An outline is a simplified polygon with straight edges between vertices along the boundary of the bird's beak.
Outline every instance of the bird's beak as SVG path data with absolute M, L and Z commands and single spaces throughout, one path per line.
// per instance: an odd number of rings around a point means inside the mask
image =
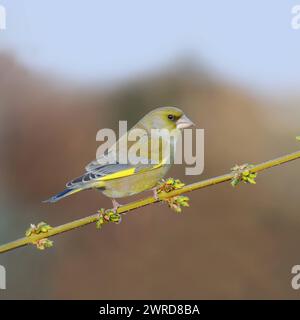
M 179 129 L 183 129 L 188 128 L 195 125 L 187 116 L 183 115 L 179 120 L 177 120 L 176 124 L 176 128 Z

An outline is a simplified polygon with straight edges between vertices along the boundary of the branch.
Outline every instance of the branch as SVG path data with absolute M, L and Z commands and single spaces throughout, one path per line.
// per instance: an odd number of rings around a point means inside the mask
M 235 171 L 227 174 L 202 181 L 187 185 L 179 189 L 174 190 L 170 192 L 162 192 L 158 194 L 158 199 L 150 197 L 124 205 L 118 208 L 117 214 L 121 214 L 161 201 L 165 201 L 176 196 L 196 190 L 232 180 L 236 177 Z M 47 227 L 45 231 L 38 233 L 31 233 L 30 235 L 0 246 L 0 254 L 29 244 L 36 244 L 42 240 L 89 224 L 97 222 L 99 219 L 99 213 L 98 213 L 49 229 Z M 256 173 L 260 171 L 292 161 L 300 158 L 300 151 L 299 151 L 253 166 L 248 170 L 252 173 Z

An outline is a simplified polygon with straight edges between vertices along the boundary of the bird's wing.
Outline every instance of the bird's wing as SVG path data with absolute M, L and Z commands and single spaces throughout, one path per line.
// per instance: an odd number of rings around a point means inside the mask
M 156 169 L 162 166 L 164 164 L 139 164 L 135 165 L 125 164 L 120 164 L 110 164 L 99 166 L 92 171 L 87 172 L 83 175 L 67 183 L 67 188 L 76 188 L 84 186 L 88 187 L 88 186 L 92 187 L 98 183 L 104 182 L 110 180 L 127 177 L 145 171 Z
M 101 182 L 130 176 L 145 171 L 156 169 L 166 164 L 160 156 L 162 146 L 160 145 L 154 153 L 156 157 L 156 163 L 151 163 L 151 155 L 153 158 L 153 151 L 151 154 L 151 142 L 146 129 L 145 134 L 140 136 L 137 142 L 135 141 L 128 141 L 128 137 L 126 135 L 120 138 L 118 142 L 107 151 L 104 155 L 88 164 L 85 168 L 87 172 L 82 176 L 75 179 L 67 184 L 67 188 L 81 187 L 83 186 L 88 187 L 92 187 L 96 185 L 101 185 Z M 118 162 L 119 151 L 120 142 L 123 139 L 127 139 L 127 147 L 126 152 L 130 153 L 132 161 L 125 164 Z M 139 125 L 135 125 L 129 132 L 134 129 L 144 129 Z M 135 150 L 139 149 L 138 155 L 133 152 L 131 148 L 134 144 Z M 111 159 L 111 157 L 117 161 L 113 163 L 107 163 L 107 159 Z M 143 148 L 144 146 L 148 147 Z
M 135 125 L 128 133 L 129 134 L 123 136 L 101 156 L 96 159 L 88 164 L 84 169 L 88 172 L 92 172 L 97 169 L 102 165 L 108 164 L 108 159 L 113 159 L 113 162 L 118 164 L 120 157 L 121 152 L 126 153 L 126 159 L 130 151 L 130 148 L 134 145 L 138 147 L 143 146 L 147 146 L 147 151 L 142 151 L 146 149 L 141 148 L 141 151 L 138 157 L 141 162 L 146 163 L 148 158 L 149 160 L 151 156 L 150 140 L 147 131 L 139 125 Z M 143 129 L 146 133 L 140 137 L 137 142 L 135 141 L 128 141 L 128 135 L 135 129 Z M 123 148 L 119 146 L 124 146 L 125 144 L 126 148 L 122 149 Z M 131 156 L 135 156 L 131 152 Z M 126 145 L 124 142 L 126 139 Z M 133 162 L 137 163 L 138 161 Z

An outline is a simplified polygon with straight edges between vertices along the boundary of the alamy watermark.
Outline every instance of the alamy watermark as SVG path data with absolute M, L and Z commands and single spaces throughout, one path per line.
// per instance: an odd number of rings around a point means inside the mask
M 294 265 L 292 268 L 291 273 L 294 275 L 291 281 L 291 285 L 294 290 L 299 290 L 300 288 L 300 265 Z
M 1 289 L 4 290 L 6 289 L 6 270 L 4 266 L 0 265 L 0 291 Z
M 0 31 L 2 30 L 6 30 L 6 10 L 4 6 L 0 4 Z
M 155 129 L 147 130 L 136 128 L 127 131 L 127 121 L 119 121 L 119 131 L 118 140 L 116 134 L 113 130 L 108 128 L 99 130 L 96 137 L 97 141 L 103 142 L 97 150 L 96 157 L 97 161 L 95 165 L 119 164 L 141 165 L 151 165 L 155 166 L 173 164 L 187 164 L 185 171 L 186 175 L 200 175 L 204 169 L 204 129 L 189 129 L 179 130 Z
M 297 30 L 299 30 L 300 28 L 300 4 L 298 5 L 294 5 L 291 10 L 292 17 L 291 24 L 292 29 Z

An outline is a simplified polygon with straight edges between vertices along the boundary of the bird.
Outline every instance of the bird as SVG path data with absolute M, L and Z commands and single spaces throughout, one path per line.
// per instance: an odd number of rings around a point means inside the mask
M 176 145 L 183 129 L 191 127 L 195 124 L 186 116 L 182 110 L 176 107 L 159 107 L 149 112 L 134 126 L 127 133 L 127 135 L 122 136 L 117 143 L 107 150 L 107 152 L 88 164 L 85 168 L 85 173 L 79 177 L 67 183 L 65 190 L 44 201 L 52 203 L 56 202 L 66 197 L 84 190 L 96 189 L 102 191 L 103 194 L 112 199 L 113 209 L 115 212 L 121 205 L 117 199 L 134 195 L 147 190 L 152 190 L 155 198 L 157 198 L 157 184 L 168 172 L 174 161 L 174 156 Z M 141 135 L 139 140 L 135 142 L 137 147 L 140 147 L 140 153 L 138 157 L 139 162 L 137 162 L 137 156 L 132 154 L 131 149 L 134 143 L 128 141 L 126 149 L 129 160 L 125 163 L 118 161 L 111 163 L 106 160 L 110 157 L 115 157 L 120 156 L 121 151 L 120 146 L 123 140 L 128 138 L 135 130 L 142 130 L 143 134 Z M 170 153 L 170 161 L 166 161 L 163 154 L 163 147 L 169 147 Z M 172 133 L 172 140 L 163 134 L 159 137 L 157 131 L 151 129 L 157 129 L 163 132 Z M 152 141 L 157 138 L 160 139 L 156 147 L 151 147 Z M 154 157 L 157 161 L 151 161 Z

